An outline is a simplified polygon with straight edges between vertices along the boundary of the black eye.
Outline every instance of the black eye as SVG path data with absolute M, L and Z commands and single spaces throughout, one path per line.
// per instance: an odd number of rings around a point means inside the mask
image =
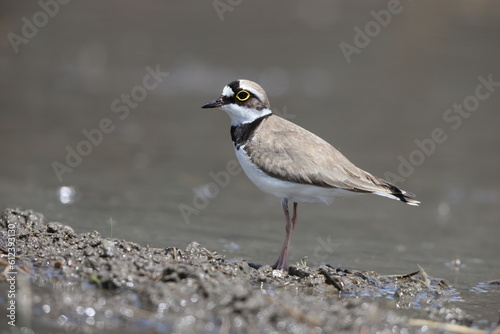
M 249 99 L 251 95 L 248 91 L 244 90 L 240 90 L 236 95 L 236 98 L 240 101 L 245 101 Z

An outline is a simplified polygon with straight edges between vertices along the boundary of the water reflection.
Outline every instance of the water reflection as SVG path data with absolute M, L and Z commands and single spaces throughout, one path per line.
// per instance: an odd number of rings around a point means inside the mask
M 61 203 L 66 204 L 70 204 L 74 202 L 77 196 L 77 193 L 74 187 L 70 186 L 61 186 L 57 191 L 58 198 Z

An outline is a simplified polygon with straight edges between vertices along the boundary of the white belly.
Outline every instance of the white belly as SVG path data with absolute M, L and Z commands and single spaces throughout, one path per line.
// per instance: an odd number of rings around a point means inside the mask
M 248 177 L 258 188 L 265 192 L 273 195 L 279 198 L 286 198 L 290 201 L 301 203 L 322 203 L 331 204 L 336 198 L 350 196 L 357 194 L 347 190 L 332 188 L 326 188 L 280 180 L 269 176 L 256 167 L 251 161 L 244 150 L 244 146 L 241 146 L 239 150 L 235 150 L 236 155 L 240 164 Z

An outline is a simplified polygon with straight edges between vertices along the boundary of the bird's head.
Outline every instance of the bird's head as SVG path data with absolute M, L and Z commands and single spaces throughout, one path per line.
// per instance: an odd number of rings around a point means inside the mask
M 220 108 L 230 115 L 232 125 L 236 126 L 244 123 L 248 123 L 267 114 L 271 114 L 270 104 L 267 95 L 261 86 L 254 82 L 247 80 L 242 79 L 233 81 L 224 87 L 220 97 L 202 106 L 202 108 Z

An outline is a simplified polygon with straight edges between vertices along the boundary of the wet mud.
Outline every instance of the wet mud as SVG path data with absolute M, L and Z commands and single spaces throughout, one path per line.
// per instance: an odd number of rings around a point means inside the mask
M 58 222 L 49 222 L 42 214 L 29 210 L 7 209 L 2 212 L 0 223 L 0 268 L 3 272 L 0 281 L 1 300 L 0 307 L 9 320 L 7 308 L 12 299 L 15 303 L 15 328 L 38 333 L 138 333 L 146 331 L 151 333 L 425 333 L 487 333 L 475 326 L 474 319 L 456 305 L 457 293 L 449 283 L 429 277 L 421 268 L 415 268 L 414 272 L 397 275 L 380 275 L 375 272 L 334 268 L 328 265 L 312 268 L 305 263 L 291 265 L 288 272 L 276 271 L 266 265 L 255 269 L 243 260 L 227 259 L 195 242 L 182 249 L 167 247 L 162 249 L 146 247 L 124 240 L 104 238 L 97 232 L 76 234 L 71 227 Z M 15 271 L 15 296 L 8 296 L 10 281 Z M 2 331 L 8 332 L 12 325 L 1 325 Z

